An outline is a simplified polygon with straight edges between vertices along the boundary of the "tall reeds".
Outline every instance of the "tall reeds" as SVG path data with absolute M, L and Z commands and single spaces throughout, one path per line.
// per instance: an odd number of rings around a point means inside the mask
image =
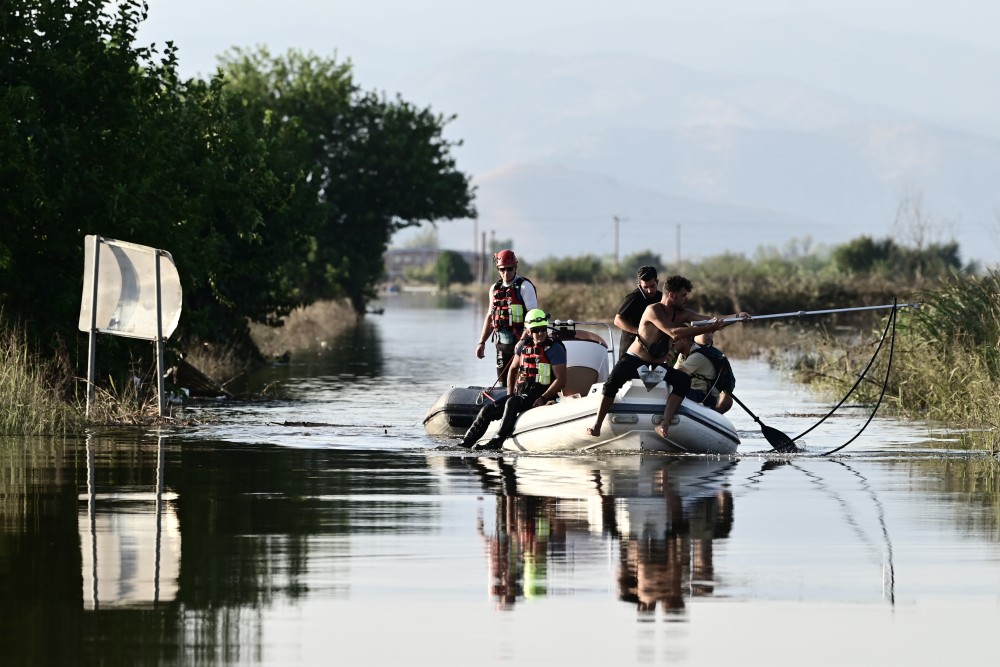
M 42 435 L 66 433 L 82 426 L 83 416 L 78 408 L 63 400 L 57 393 L 58 370 L 54 362 L 43 360 L 40 355 L 32 351 L 23 330 L 3 323 L 0 318 L 0 435 Z

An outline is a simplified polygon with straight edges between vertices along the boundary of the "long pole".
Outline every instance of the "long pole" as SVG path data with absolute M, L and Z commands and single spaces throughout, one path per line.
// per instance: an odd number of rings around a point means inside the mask
M 920 308 L 920 303 L 910 303 L 906 304 L 890 304 L 874 306 L 856 307 L 833 309 L 806 311 L 798 311 L 776 314 L 751 316 L 753 321 L 757 320 L 788 317 L 799 317 L 811 315 L 817 315 L 848 312 L 864 311 L 897 308 Z M 690 323 L 691 326 L 700 326 L 713 323 L 714 320 L 702 320 Z M 738 317 L 731 317 L 720 320 L 725 323 L 729 323 L 743 321 Z

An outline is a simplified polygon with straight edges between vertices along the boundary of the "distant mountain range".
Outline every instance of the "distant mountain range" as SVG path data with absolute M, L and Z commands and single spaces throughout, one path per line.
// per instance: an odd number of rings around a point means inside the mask
M 481 231 L 515 239 L 515 248 L 531 259 L 582 254 L 610 255 L 614 249 L 613 218 L 619 218 L 619 256 L 650 249 L 669 261 L 679 255 L 691 260 L 728 250 L 750 254 L 761 245 L 780 247 L 792 239 L 808 236 L 818 243 L 835 244 L 860 235 L 905 236 L 912 220 L 896 221 L 898 207 L 905 201 L 917 202 L 927 240 L 959 239 L 964 258 L 1000 263 L 1000 98 L 1000 68 L 990 54 L 960 52 L 936 64 L 919 49 L 919 41 L 876 43 L 877 35 L 850 33 L 869 49 L 856 52 L 887 54 L 870 65 L 898 75 L 862 100 L 799 79 L 751 73 L 780 57 L 794 57 L 793 44 L 805 49 L 819 34 L 804 28 L 797 34 L 779 36 L 771 53 L 748 53 L 743 71 L 719 73 L 626 52 L 564 57 L 538 53 L 482 52 L 413 72 L 395 87 L 407 99 L 459 117 L 448 126 L 448 135 L 466 142 L 455 151 L 461 168 L 474 174 Z M 471 221 L 439 224 L 442 246 L 465 250 L 473 244 Z M 733 54 L 743 48 L 739 31 L 723 31 L 716 44 L 730 55 L 704 58 L 718 67 L 739 61 Z M 980 104 L 979 108 L 949 108 L 947 100 L 933 99 L 940 82 Z M 832 63 L 814 77 L 843 91 L 851 87 Z M 898 60 L 899 48 L 927 67 L 928 90 L 920 91 L 919 72 Z M 675 55 L 689 40 L 675 28 L 661 52 Z M 894 88 L 899 88 L 900 109 L 891 105 Z M 634 38 L 652 39 L 651 27 Z

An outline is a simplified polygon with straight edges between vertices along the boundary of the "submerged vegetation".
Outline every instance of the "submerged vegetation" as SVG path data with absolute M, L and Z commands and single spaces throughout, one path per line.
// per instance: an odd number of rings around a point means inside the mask
M 887 375 L 888 353 L 880 354 L 863 384 L 859 386 L 858 399 L 870 403 L 876 402 L 884 390 L 883 403 L 908 416 L 920 416 L 934 422 L 953 424 L 966 430 L 966 441 L 972 447 L 1000 451 L 1000 401 L 997 389 L 1000 378 L 1000 273 L 991 270 L 986 276 L 946 275 L 935 288 L 922 290 L 918 296 L 922 306 L 916 311 L 900 311 L 897 319 L 891 370 Z M 800 366 L 803 377 L 833 391 L 840 391 L 852 385 L 871 357 L 875 335 L 864 341 L 857 341 L 854 346 L 821 345 L 815 348 L 809 363 Z
M 66 433 L 80 428 L 84 421 L 82 412 L 58 393 L 63 373 L 56 363 L 43 361 L 37 351 L 31 348 L 23 329 L 6 325 L 0 319 L 0 435 L 50 435 Z
M 895 326 L 895 336 L 886 342 L 858 389 L 857 400 L 870 404 L 878 402 L 895 413 L 961 429 L 966 446 L 1000 453 L 1000 402 L 997 389 L 1000 383 L 1000 275 L 992 271 L 986 276 L 947 276 L 935 288 L 923 290 L 916 296 L 921 308 L 914 310 L 899 310 Z M 887 313 L 866 339 L 858 336 L 855 346 L 817 345 L 812 356 L 821 358 L 820 365 L 810 371 L 805 377 L 822 377 L 821 386 L 839 393 L 853 385 L 872 357 L 883 331 L 893 332 Z

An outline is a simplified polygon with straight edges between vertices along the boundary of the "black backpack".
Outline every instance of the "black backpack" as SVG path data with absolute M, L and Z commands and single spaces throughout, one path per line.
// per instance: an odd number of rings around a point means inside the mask
M 699 348 L 691 351 L 691 354 L 701 353 L 712 362 L 716 372 L 716 378 L 710 389 L 717 388 L 722 392 L 729 394 L 733 392 L 736 382 L 735 377 L 730 363 L 725 354 L 713 346 L 700 346 Z

